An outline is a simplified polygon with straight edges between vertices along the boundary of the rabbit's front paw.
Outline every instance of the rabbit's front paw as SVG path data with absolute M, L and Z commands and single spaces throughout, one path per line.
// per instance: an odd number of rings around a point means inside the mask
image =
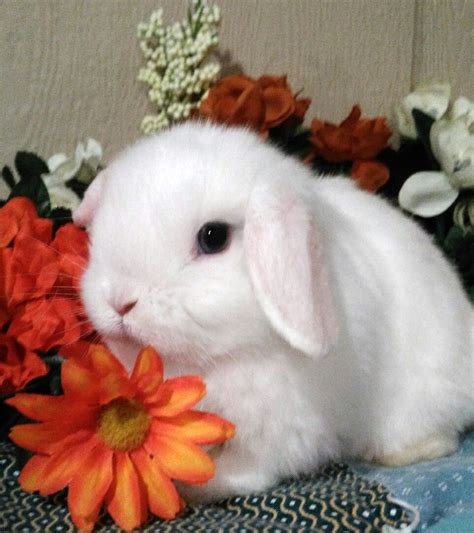
M 273 484 L 276 480 L 271 480 L 262 476 L 257 472 L 249 472 L 222 476 L 217 476 L 204 485 L 179 485 L 179 491 L 183 497 L 187 502 L 196 504 L 207 503 L 235 496 L 259 492 L 266 489 Z

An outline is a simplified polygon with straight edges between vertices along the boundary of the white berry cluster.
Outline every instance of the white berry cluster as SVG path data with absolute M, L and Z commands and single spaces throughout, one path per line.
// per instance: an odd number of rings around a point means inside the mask
M 140 46 L 146 60 L 146 66 L 140 70 L 138 79 L 148 84 L 150 88 L 148 94 L 150 100 L 157 108 L 157 114 L 145 116 L 141 125 L 142 132 L 151 134 L 189 117 L 191 112 L 206 97 L 210 87 L 217 80 L 221 66 L 215 61 L 210 61 L 210 53 L 217 47 L 219 38 L 218 27 L 220 20 L 220 10 L 218 6 L 208 4 L 207 0 L 191 0 L 188 9 L 187 19 L 164 27 L 161 8 L 153 12 L 148 23 L 140 23 L 138 27 Z

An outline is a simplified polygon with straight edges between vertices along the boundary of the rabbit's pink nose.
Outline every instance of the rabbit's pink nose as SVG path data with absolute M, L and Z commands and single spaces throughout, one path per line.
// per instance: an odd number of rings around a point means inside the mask
M 120 306 L 116 308 L 117 313 L 121 316 L 123 316 L 132 310 L 135 306 L 137 302 L 138 301 L 133 301 Z

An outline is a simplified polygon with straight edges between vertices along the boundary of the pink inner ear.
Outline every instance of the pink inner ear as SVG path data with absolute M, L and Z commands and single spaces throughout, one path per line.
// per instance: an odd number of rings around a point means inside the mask
M 90 225 L 100 200 L 102 193 L 104 178 L 104 173 L 102 172 L 96 176 L 86 191 L 85 195 L 81 203 L 73 213 L 73 220 L 76 225 L 84 227 Z
M 245 243 L 248 266 L 259 303 L 275 329 L 293 346 L 310 356 L 322 356 L 327 352 L 336 334 L 336 323 L 326 266 L 323 256 L 319 232 L 304 202 L 292 190 L 273 190 L 267 189 L 254 192 L 248 209 L 245 233 Z

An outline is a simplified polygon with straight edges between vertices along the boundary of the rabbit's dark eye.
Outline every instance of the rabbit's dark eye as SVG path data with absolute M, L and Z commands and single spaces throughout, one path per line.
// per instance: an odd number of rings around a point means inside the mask
M 209 254 L 213 254 L 221 252 L 226 246 L 228 242 L 230 233 L 230 229 L 228 224 L 220 222 L 209 222 L 202 226 L 197 235 L 197 241 L 200 253 Z

